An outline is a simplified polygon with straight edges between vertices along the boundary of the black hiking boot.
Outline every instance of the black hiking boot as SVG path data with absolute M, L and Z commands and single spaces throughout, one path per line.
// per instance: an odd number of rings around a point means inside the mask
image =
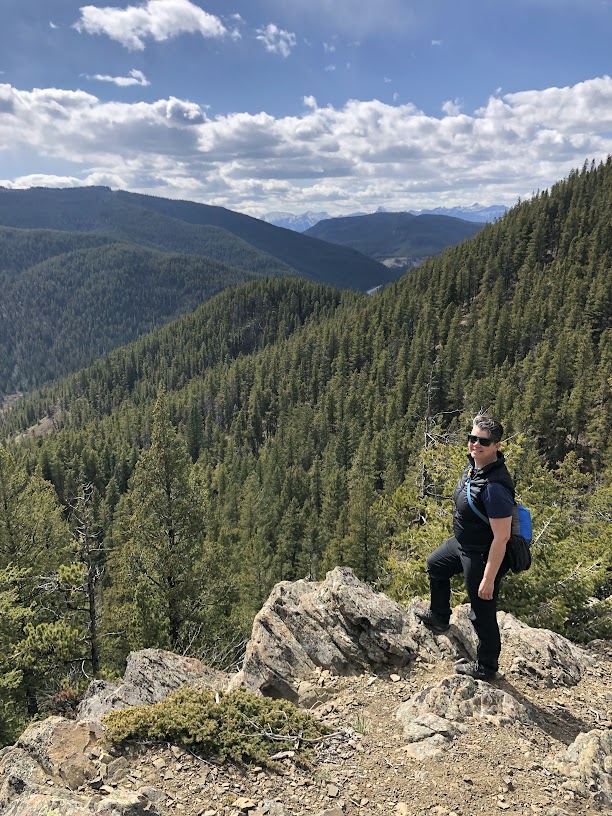
M 427 628 L 435 634 L 441 634 L 445 632 L 449 629 L 449 622 L 439 617 L 429 609 L 424 611 L 415 608 L 415 615 Z
M 455 673 L 463 675 L 469 676 L 475 679 L 486 681 L 493 679 L 497 674 L 497 672 L 487 668 L 475 661 L 460 661 L 455 664 Z

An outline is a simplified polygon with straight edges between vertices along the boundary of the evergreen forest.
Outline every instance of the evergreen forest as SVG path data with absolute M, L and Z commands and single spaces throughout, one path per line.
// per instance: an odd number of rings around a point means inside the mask
M 299 277 L 265 276 L 223 290 L 194 310 L 122 347 L 68 377 L 24 395 L 0 414 L 0 707 L 0 739 L 8 743 L 27 721 L 80 691 L 90 678 L 118 676 L 130 649 L 165 647 L 225 668 L 238 657 L 253 618 L 276 582 L 306 577 L 318 581 L 334 565 L 349 565 L 365 581 L 404 603 L 427 590 L 424 556 L 451 531 L 452 491 L 466 460 L 465 436 L 475 413 L 489 410 L 506 426 L 504 449 L 520 500 L 531 509 L 534 521 L 533 568 L 504 581 L 500 607 L 580 642 L 612 634 L 612 157 L 603 163 L 586 165 L 552 187 L 515 206 L 503 218 L 371 296 Z M 460 580 L 453 587 L 455 603 L 465 600 Z M 122 251 L 101 243 L 101 251 Z
M 3 295 L 0 305 L 0 399 L 23 392 L 85 367 L 99 357 L 190 311 L 227 287 L 263 276 L 295 275 L 337 286 L 366 290 L 394 279 L 397 273 L 355 251 L 309 238 L 221 208 L 188 202 L 172 201 L 94 187 L 69 189 L 0 190 L 0 246 L 0 283 Z

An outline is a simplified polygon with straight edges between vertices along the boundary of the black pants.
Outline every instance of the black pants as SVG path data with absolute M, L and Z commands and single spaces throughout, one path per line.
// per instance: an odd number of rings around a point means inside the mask
M 494 583 L 493 600 L 484 600 L 478 597 L 478 589 L 484 574 L 488 553 L 468 552 L 462 550 L 456 538 L 452 536 L 427 557 L 427 568 L 429 576 L 431 596 L 430 609 L 441 619 L 448 621 L 451 615 L 450 598 L 450 577 L 463 572 L 465 579 L 465 584 L 471 606 L 469 616 L 479 640 L 477 652 L 477 660 L 484 668 L 498 671 L 498 660 L 501 649 L 500 635 L 496 617 L 497 609 L 497 601 L 501 579 L 508 569 L 503 561 Z

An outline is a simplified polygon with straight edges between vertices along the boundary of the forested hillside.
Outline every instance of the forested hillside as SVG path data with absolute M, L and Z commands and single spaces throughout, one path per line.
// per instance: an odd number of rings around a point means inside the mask
M 585 169 L 512 209 L 502 221 L 486 226 L 474 239 L 442 253 L 372 298 L 288 278 L 260 280 L 221 293 L 196 311 L 148 335 L 56 385 L 29 396 L 2 417 L 1 433 L 9 445 L 0 451 L 0 575 L 3 609 L 0 692 L 7 732 L 44 702 L 41 688 L 51 689 L 78 659 L 93 673 L 115 671 L 129 648 L 157 645 L 202 654 L 217 642 L 241 637 L 275 581 L 310 575 L 319 579 L 330 566 L 343 563 L 401 600 L 425 589 L 424 556 L 450 529 L 452 487 L 465 459 L 465 431 L 474 412 L 487 408 L 503 419 L 507 432 L 506 452 L 522 501 L 532 508 L 535 525 L 534 568 L 505 582 L 503 608 L 578 639 L 612 635 L 612 515 L 612 161 Z
M 383 266 L 355 251 L 316 240 L 227 209 L 186 201 L 177 201 L 96 187 L 61 189 L 34 188 L 26 190 L 0 189 L 0 225 L 23 228 L 42 228 L 92 233 L 165 251 L 203 255 L 226 264 L 268 274 L 279 274 L 279 267 L 286 273 L 288 268 L 308 279 L 342 287 L 366 290 L 394 279 L 394 275 Z M 256 262 L 248 260 L 250 254 L 256 254 Z
M 401 258 L 406 260 L 406 265 L 419 263 L 428 256 L 437 255 L 443 250 L 477 234 L 484 224 L 441 215 L 416 215 L 406 212 L 378 212 L 368 215 L 326 219 L 306 230 L 304 234 L 354 249 L 379 261 L 391 258 Z
M 0 229 L 0 285 L 3 289 L 0 310 L 0 398 L 16 391 L 22 391 L 77 370 L 116 347 L 126 343 L 186 312 L 191 312 L 200 304 L 228 286 L 254 279 L 258 273 L 229 266 L 195 255 L 163 253 L 135 245 L 112 243 L 103 237 L 39 230 Z M 290 271 L 279 266 L 278 273 Z

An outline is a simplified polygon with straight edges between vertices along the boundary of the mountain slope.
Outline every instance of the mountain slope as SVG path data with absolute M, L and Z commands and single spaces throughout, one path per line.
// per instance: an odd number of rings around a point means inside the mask
M 394 213 L 378 212 L 370 215 L 328 219 L 319 222 L 309 229 L 304 234 L 355 249 L 375 259 L 402 258 L 409 262 L 418 262 L 429 256 L 438 254 L 444 249 L 476 234 L 483 225 L 445 216 L 433 215 L 425 215 L 417 216 L 402 212 Z
M 393 280 L 395 276 L 381 265 L 352 250 L 323 243 L 250 217 L 221 208 L 185 201 L 177 201 L 95 187 L 90 188 L 10 190 L 0 189 L 0 224 L 13 227 L 59 229 L 108 235 L 132 243 L 140 243 L 167 251 L 186 251 L 211 257 L 234 266 L 236 250 L 217 247 L 238 239 L 295 271 L 306 278 L 342 287 L 364 290 Z M 240 244 L 239 254 L 245 250 L 244 244 Z
M 27 389 L 81 368 L 116 347 L 122 345 L 194 308 L 224 288 L 257 277 L 255 273 L 229 267 L 208 259 L 191 255 L 164 253 L 138 246 L 110 243 L 98 237 L 22 230 L 4 254 L 12 259 L 13 266 L 25 265 L 18 273 L 7 262 L 0 277 L 3 287 L 0 328 L 0 395 Z M 47 259 L 29 266 L 29 262 L 46 255 Z M 81 244 L 86 248 L 62 251 Z M 0 234 L 0 250 L 4 245 Z

